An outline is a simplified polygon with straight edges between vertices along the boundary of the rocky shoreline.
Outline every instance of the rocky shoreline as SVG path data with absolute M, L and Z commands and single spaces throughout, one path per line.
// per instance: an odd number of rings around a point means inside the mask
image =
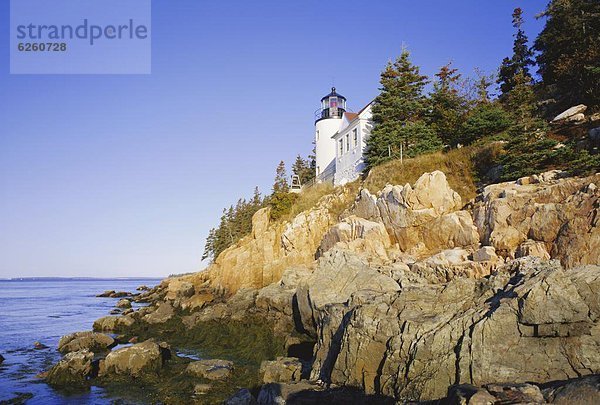
M 96 319 L 93 331 L 63 337 L 58 348 L 66 356 L 44 376 L 52 386 L 142 386 L 150 393 L 147 402 L 252 404 L 291 403 L 437 403 L 460 404 L 513 403 L 600 403 L 600 207 L 599 174 L 585 178 L 568 177 L 565 172 L 555 171 L 485 187 L 473 201 L 463 202 L 441 172 L 425 173 L 414 185 L 388 186 L 375 195 L 361 189 L 354 202 L 337 218 L 330 210 L 347 190 L 342 189 L 322 199 L 316 207 L 283 224 L 270 224 L 267 208 L 254 214 L 252 234 L 221 254 L 207 271 L 170 279 L 134 294 L 108 291 L 100 295 L 115 298 L 119 314 Z M 131 308 L 131 301 L 149 305 L 138 309 Z M 184 355 L 189 349 L 201 354 L 195 358 Z

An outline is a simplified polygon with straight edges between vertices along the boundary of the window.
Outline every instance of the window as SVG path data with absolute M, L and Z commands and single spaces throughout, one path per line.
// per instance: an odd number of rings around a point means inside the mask
M 346 151 L 348 152 L 350 149 L 350 135 L 348 134 L 347 133 L 345 137 L 346 141 Z
M 358 145 L 358 128 L 354 128 L 353 131 L 353 146 L 355 149 Z
M 344 152 L 343 139 L 340 139 L 339 142 L 339 154 L 340 156 L 343 155 Z
M 337 108 L 338 106 L 338 98 L 334 96 L 329 98 L 329 107 L 332 108 Z
M 317 176 L 320 175 L 320 166 L 317 166 L 316 171 Z
M 319 141 L 319 130 L 317 130 L 316 133 L 316 141 Z

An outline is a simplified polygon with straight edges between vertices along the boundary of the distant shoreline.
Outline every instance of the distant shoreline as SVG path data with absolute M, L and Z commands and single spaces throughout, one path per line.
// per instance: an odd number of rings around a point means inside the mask
M 61 281 L 100 281 L 123 280 L 161 280 L 166 277 L 108 277 L 104 278 L 92 277 L 16 277 L 14 278 L 0 278 L 0 281 Z

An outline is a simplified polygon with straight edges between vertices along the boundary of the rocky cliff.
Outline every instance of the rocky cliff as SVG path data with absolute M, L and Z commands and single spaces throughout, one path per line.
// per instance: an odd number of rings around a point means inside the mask
M 526 402 L 552 401 L 575 387 L 571 385 L 545 390 L 543 383 L 600 374 L 600 235 L 598 219 L 600 173 L 586 178 L 569 177 L 557 171 L 485 187 L 473 201 L 465 202 L 450 187 L 443 172 L 425 173 L 414 185 L 389 185 L 374 196 L 363 188 L 340 216 L 333 215 L 332 206 L 347 198 L 342 191 L 322 199 L 314 208 L 285 223 L 270 223 L 268 209 L 254 215 L 252 234 L 221 254 L 206 272 L 170 279 L 135 298 L 151 305 L 122 316 L 101 318 L 94 329 L 147 334 L 154 330 L 190 336 L 214 326 L 258 318 L 267 320 L 289 354 L 262 367 L 266 384 L 257 399 L 271 403 L 300 395 L 299 391 L 322 395 L 317 402 L 330 399 L 349 387 L 360 389 L 363 395 L 377 395 L 378 401 L 433 400 L 447 396 L 460 403 L 472 403 L 469 398 L 487 398 L 489 403 L 517 397 Z M 238 393 L 246 402 L 254 400 L 249 392 Z M 299 353 L 308 346 L 310 353 Z M 303 357 L 303 362 L 288 356 Z
M 363 189 L 340 221 L 325 231 L 320 226 L 320 243 L 303 244 L 320 258 L 306 269 L 298 287 L 287 294 L 288 304 L 296 307 L 304 331 L 316 339 L 311 379 L 344 386 L 359 386 L 368 393 L 384 394 L 391 397 L 425 400 L 444 397 L 448 385 L 465 383 L 480 385 L 493 383 L 560 380 L 600 372 L 600 335 L 598 298 L 600 290 L 600 233 L 598 218 L 600 175 L 584 178 L 566 178 L 563 172 L 552 172 L 486 187 L 475 200 L 463 206 L 460 197 L 448 185 L 442 172 L 423 174 L 414 185 L 388 186 L 375 196 Z M 286 285 L 280 283 L 267 294 L 275 297 Z

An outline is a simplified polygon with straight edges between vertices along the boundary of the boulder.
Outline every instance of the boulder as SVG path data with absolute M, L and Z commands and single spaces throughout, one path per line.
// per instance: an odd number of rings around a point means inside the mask
M 296 291 L 295 289 L 287 289 L 276 283 L 272 284 L 272 285 L 265 287 L 258 291 L 255 302 L 255 307 L 269 313 L 277 312 L 291 317 L 293 310 L 292 312 L 293 297 Z
M 108 316 L 100 318 L 94 322 L 93 327 L 93 331 L 98 331 L 119 332 L 125 330 L 130 327 L 135 323 L 135 319 L 128 315 L 126 316 Z
M 366 219 L 353 216 L 346 218 L 339 223 L 330 228 L 324 236 L 321 242 L 318 253 L 319 256 L 330 249 L 336 244 L 341 243 L 347 247 L 354 241 L 361 240 L 361 245 L 354 244 L 354 251 L 361 251 L 366 252 L 373 256 L 387 257 L 386 250 L 391 244 L 390 239 L 385 228 L 382 223 L 370 221 Z
M 114 292 L 109 295 L 110 298 L 118 298 L 129 297 L 133 295 L 129 292 L 119 291 L 121 292 Z
M 283 272 L 281 280 L 279 284 L 284 288 L 290 289 L 291 288 L 295 288 L 299 285 L 312 274 L 314 268 L 307 266 L 292 266 Z
M 469 212 L 463 211 L 458 211 L 462 205 L 461 198 L 449 185 L 444 174 L 439 171 L 423 174 L 412 187 L 408 184 L 404 186 L 387 186 L 374 197 L 366 190 L 362 190 L 354 204 L 348 213 L 371 221 L 383 223 L 392 243 L 397 243 L 401 251 L 424 257 L 432 253 L 445 249 L 475 245 L 479 243 L 479 235 Z
M 157 308 L 152 312 L 148 314 L 143 316 L 142 319 L 146 322 L 150 324 L 161 324 L 166 322 L 172 318 L 175 314 L 173 306 L 167 301 L 159 303 Z
M 0 354 L 0 365 L 4 362 L 5 358 Z
M 86 349 L 93 352 L 102 351 L 107 351 L 117 343 L 115 341 L 111 336 L 101 333 L 87 331 L 83 332 L 77 332 L 61 337 L 61 338 L 58 344 L 58 351 L 62 353 L 68 353 Z
M 117 302 L 116 307 L 121 308 L 131 308 L 132 305 L 130 300 L 128 299 L 124 298 L 122 299 L 121 299 Z
M 528 239 L 520 244 L 517 248 L 515 254 L 516 258 L 528 256 L 534 256 L 544 260 L 549 260 L 550 256 L 546 249 L 544 243 Z
M 350 252 L 335 248 L 324 254 L 318 261 L 315 271 L 298 287 L 297 298 L 302 324 L 307 331 L 315 331 L 320 309 L 330 304 L 347 302 L 352 294 L 360 290 L 368 290 L 375 293 L 382 293 L 400 290 L 398 283 L 392 278 L 379 272 L 371 267 L 361 258 Z
M 476 262 L 491 262 L 496 263 L 500 261 L 499 257 L 496 255 L 495 250 L 493 246 L 484 246 L 472 253 L 472 260 Z
M 206 307 L 199 311 L 187 316 L 183 316 L 181 319 L 186 328 L 190 329 L 199 324 L 202 323 L 220 320 L 225 318 L 232 317 L 232 309 L 225 303 L 217 303 L 219 304 L 210 305 Z M 245 312 L 240 313 L 242 317 L 245 316 Z
M 167 290 L 166 299 L 172 300 L 177 299 L 185 298 L 189 298 L 193 296 L 195 292 L 195 287 L 193 283 L 189 281 L 189 277 L 182 277 L 170 280 Z
M 494 405 L 496 402 L 496 398 L 488 392 L 485 388 L 481 388 L 468 384 L 460 384 L 456 385 L 453 385 L 448 388 L 448 394 L 446 398 L 440 402 L 446 405 Z
M 256 405 L 257 403 L 256 399 L 253 396 L 249 389 L 244 388 L 238 391 L 224 402 L 224 405 Z
M 233 362 L 224 360 L 214 359 L 210 359 L 206 360 L 202 360 L 189 363 L 186 369 L 187 373 L 195 376 L 212 380 L 222 380 L 228 378 L 231 374 L 233 370 Z
M 182 298 L 180 301 L 180 305 L 181 309 L 186 310 L 194 311 L 200 309 L 204 307 L 215 300 L 215 295 L 213 290 L 209 288 L 202 288 L 197 292 L 193 293 L 187 298 Z
M 141 285 L 136 288 L 137 291 L 149 291 L 151 290 L 148 286 L 144 285 Z
M 526 384 L 490 384 L 484 387 L 476 387 L 469 384 L 453 385 L 448 390 L 448 397 L 440 402 L 449 405 L 458 405 L 462 404 L 475 405 L 516 404 L 542 404 L 546 403 L 541 391 L 537 385 Z
M 194 387 L 194 395 L 197 396 L 206 395 L 212 388 L 213 387 L 209 384 L 195 384 Z
M 115 293 L 115 290 L 105 290 L 104 292 L 97 295 L 95 296 L 98 297 L 111 297 L 111 295 Z
M 557 123 L 561 121 L 566 121 L 575 119 L 572 117 L 578 117 L 584 113 L 587 109 L 586 105 L 581 104 L 571 107 L 558 115 L 552 120 L 552 123 Z
M 545 399 L 548 403 L 563 405 L 579 405 L 596 404 L 600 403 L 600 375 L 592 375 L 566 381 L 550 383 L 548 388 L 544 389 L 543 392 Z
M 292 357 L 279 357 L 273 361 L 262 361 L 260 368 L 260 373 L 263 377 L 263 383 L 284 382 L 292 382 L 301 380 L 302 370 L 302 363 L 298 358 Z
M 46 381 L 50 384 L 55 386 L 66 387 L 78 386 L 85 385 L 88 378 L 93 374 L 93 364 L 94 354 L 88 350 L 82 350 L 66 354 L 59 362 L 50 369 L 46 375 Z
M 163 366 L 164 362 L 170 357 L 170 348 L 164 343 L 159 344 L 152 340 L 148 340 L 129 347 L 118 349 L 109 353 L 104 360 L 100 362 L 99 376 L 120 375 L 138 377 L 144 374 L 155 374 L 159 372 Z
M 480 278 L 489 275 L 494 266 L 489 266 L 484 263 L 469 260 L 470 252 L 461 248 L 454 248 L 445 250 L 426 259 L 409 264 L 410 271 L 420 276 L 425 280 L 431 283 L 444 283 L 458 277 Z
M 564 178 L 564 171 L 551 171 L 534 176 L 536 181 L 528 185 L 519 185 L 513 182 L 495 184 L 485 187 L 483 193 L 478 196 L 473 208 L 474 223 L 478 228 L 482 244 L 494 247 L 497 255 L 510 259 L 522 255 L 530 254 L 557 259 L 568 269 L 580 265 L 600 263 L 600 191 L 594 186 L 600 182 L 600 174 L 584 178 Z
M 589 140 L 595 145 L 599 145 L 600 143 L 600 127 L 596 127 L 589 130 L 588 135 Z
M 586 122 L 586 118 L 584 114 L 583 113 L 580 113 L 576 114 L 564 119 L 565 124 L 566 123 L 570 123 L 579 124 Z
M 258 404 L 273 404 L 300 403 L 314 404 L 323 403 L 335 403 L 339 404 L 354 403 L 358 404 L 363 402 L 356 402 L 340 401 L 336 402 L 319 400 L 318 398 L 311 398 L 305 402 L 300 398 L 295 397 L 301 394 L 307 394 L 311 392 L 318 392 L 323 391 L 326 389 L 316 384 L 304 381 L 286 384 L 287 383 L 270 383 L 262 386 L 257 399 Z
M 521 384 L 489 384 L 485 386 L 486 390 L 495 398 L 495 403 L 514 403 L 537 404 L 541 404 L 545 403 L 545 399 L 539 387 L 532 384 L 523 383 Z
M 445 284 L 438 284 L 400 279 L 401 289 L 374 294 L 364 290 L 354 292 L 346 302 L 326 293 L 330 288 L 325 282 L 311 305 L 317 340 L 311 377 L 336 385 L 361 387 L 368 394 L 380 394 L 404 400 L 425 401 L 444 397 L 448 386 L 457 383 L 480 387 L 510 381 L 515 384 L 540 383 L 600 372 L 600 304 L 597 297 L 600 292 L 600 266 L 589 265 L 564 271 L 557 261 L 545 261 L 529 256 L 500 266 L 496 272 L 483 279 L 456 278 Z M 534 387 L 528 386 L 525 390 L 530 397 L 540 397 Z M 516 395 L 524 389 L 507 389 Z M 337 286 L 348 284 L 349 276 Z M 320 274 L 319 265 L 314 274 Z

